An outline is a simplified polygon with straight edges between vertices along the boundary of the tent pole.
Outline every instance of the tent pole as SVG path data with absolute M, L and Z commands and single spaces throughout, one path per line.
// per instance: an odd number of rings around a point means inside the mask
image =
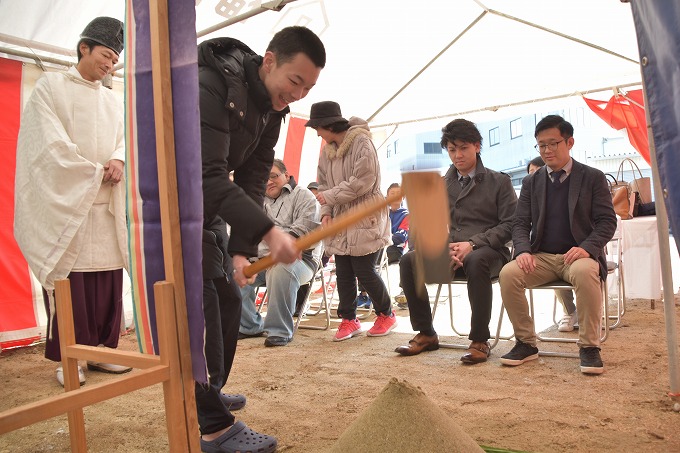
M 669 363 L 669 376 L 670 390 L 669 395 L 675 403 L 675 410 L 680 409 L 680 361 L 678 357 L 678 347 L 676 325 L 676 312 L 674 298 L 669 239 L 669 227 L 666 207 L 660 181 L 659 173 L 647 95 L 643 79 L 643 89 L 648 135 L 655 200 L 655 206 L 657 218 L 657 228 L 659 244 L 663 290 L 665 323 Z
M 231 25 L 242 21 L 266 11 L 274 10 L 279 11 L 286 5 L 297 0 L 274 0 L 269 2 L 263 3 L 260 7 L 252 9 L 240 15 L 235 16 L 232 18 L 207 28 L 197 33 L 197 38 L 200 38 L 206 35 Z
M 560 37 L 583 45 L 605 53 L 624 60 L 634 64 L 639 65 L 640 62 L 608 49 L 580 39 L 537 24 L 496 10 L 485 7 L 480 1 L 476 0 L 474 1 L 488 12 L 494 15 L 513 21 L 535 28 Z
M 398 90 L 384 103 L 371 115 L 367 118 L 367 122 L 369 122 L 374 118 L 389 104 L 397 97 L 430 66 L 439 58 L 454 44 L 473 27 L 488 13 L 484 11 L 475 19 L 460 33 L 450 42 L 426 64 L 408 81 Z
M 197 38 L 199 38 L 231 25 L 242 21 L 264 12 L 272 10 L 280 11 L 284 6 L 297 0 L 274 0 L 263 4 L 259 7 L 251 10 L 215 25 L 201 31 L 197 32 Z M 122 62 L 114 66 L 113 70 L 117 70 L 123 67 L 124 63 Z

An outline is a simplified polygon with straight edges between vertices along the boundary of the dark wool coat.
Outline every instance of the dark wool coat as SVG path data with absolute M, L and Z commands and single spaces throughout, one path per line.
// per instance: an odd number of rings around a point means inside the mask
M 450 230 L 450 242 L 462 242 L 471 240 L 478 246 L 488 246 L 499 251 L 506 259 L 510 260 L 510 252 L 506 244 L 511 240 L 512 221 L 517 203 L 517 197 L 508 175 L 484 167 L 481 159 L 478 154 L 475 175 L 466 188 L 462 189 L 458 180 L 460 176 L 456 168 L 452 164 L 445 177 L 448 193 L 451 223 Z
M 274 146 L 278 140 L 281 122 L 289 110 L 278 112 L 273 110 L 268 93 L 258 74 L 262 58 L 240 41 L 229 38 L 218 38 L 202 42 L 198 48 L 200 111 L 204 214 L 205 225 L 214 224 L 218 215 L 231 226 L 231 236 L 228 242 L 228 251 L 230 255 L 238 254 L 250 257 L 257 255 L 257 245 L 273 224 L 262 209 L 267 179 L 274 159 Z M 229 172 L 234 170 L 234 182 L 229 179 Z

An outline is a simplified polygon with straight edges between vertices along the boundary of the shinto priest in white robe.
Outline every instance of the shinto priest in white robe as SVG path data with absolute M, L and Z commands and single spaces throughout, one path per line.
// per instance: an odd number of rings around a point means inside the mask
M 17 146 L 14 235 L 21 250 L 35 276 L 51 296 L 55 280 L 66 278 L 70 272 L 86 272 L 114 270 L 128 267 L 124 178 L 117 184 L 103 183 L 104 165 L 111 159 L 125 160 L 123 106 L 111 91 L 99 82 L 90 82 L 82 78 L 76 68 L 72 67 L 67 73 L 56 72 L 46 73 L 38 82 L 24 109 Z

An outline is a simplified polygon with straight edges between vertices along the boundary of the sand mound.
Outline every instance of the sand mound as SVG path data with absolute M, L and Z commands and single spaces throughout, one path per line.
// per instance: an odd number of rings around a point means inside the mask
M 406 382 L 392 378 L 374 401 L 344 432 L 332 448 L 331 452 L 351 452 L 364 451 L 373 453 L 418 452 L 483 452 L 476 442 L 459 427 L 456 422 L 426 396 L 422 390 Z

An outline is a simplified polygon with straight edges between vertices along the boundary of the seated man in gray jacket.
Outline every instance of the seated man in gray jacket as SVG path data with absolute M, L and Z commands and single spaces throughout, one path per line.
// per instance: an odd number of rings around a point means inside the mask
M 291 264 L 280 263 L 257 275 L 254 282 L 241 288 L 242 304 L 239 338 L 255 337 L 262 336 L 266 330 L 268 336 L 264 341 L 265 346 L 286 346 L 292 339 L 294 327 L 293 316 L 296 307 L 297 293 L 300 286 L 310 281 L 317 270 L 321 256 L 322 246 L 320 242 L 315 248 L 304 251 L 301 259 Z M 283 161 L 275 159 L 270 173 L 265 195 L 264 210 L 279 228 L 295 237 L 299 237 L 311 231 L 319 225 L 319 205 L 311 191 L 296 184 L 295 179 L 289 175 Z M 266 317 L 261 316 L 255 305 L 256 288 L 260 286 L 266 286 L 268 291 L 268 307 Z M 263 257 L 270 252 L 263 241 L 259 246 L 258 256 Z

